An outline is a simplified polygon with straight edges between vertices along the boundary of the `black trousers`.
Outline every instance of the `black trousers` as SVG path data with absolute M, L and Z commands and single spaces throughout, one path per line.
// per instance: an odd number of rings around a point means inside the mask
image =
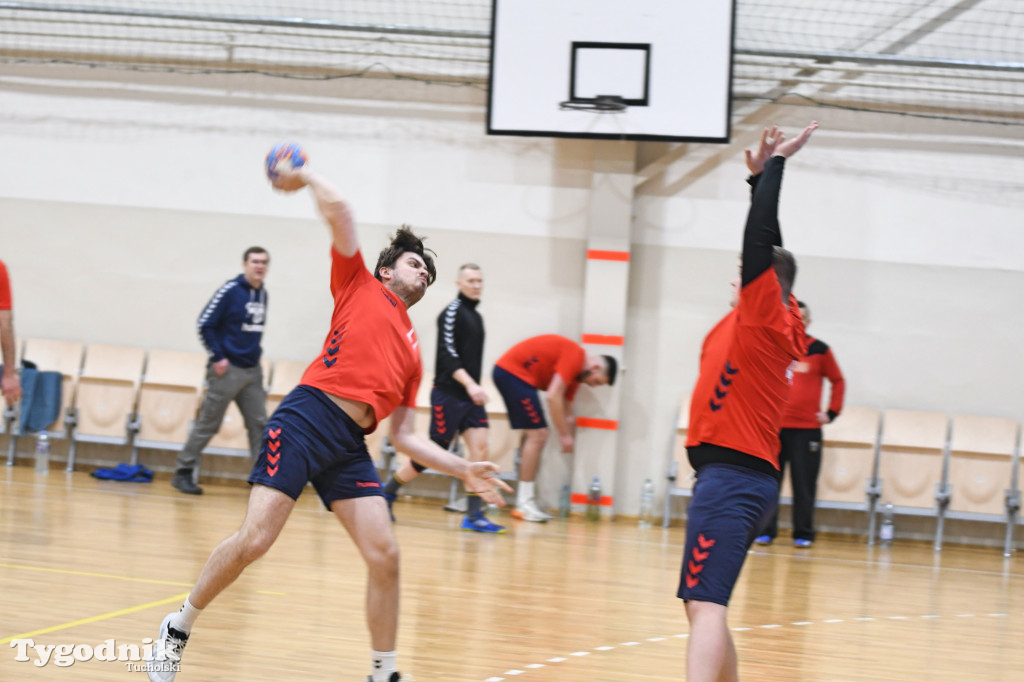
M 792 512 L 793 530 L 793 539 L 815 540 L 814 521 L 814 509 L 816 498 L 817 481 L 821 465 L 822 433 L 820 428 L 814 429 L 783 429 L 780 433 L 780 473 L 783 478 L 789 465 L 793 494 Z M 775 513 L 762 534 L 775 538 L 778 530 L 778 504 Z

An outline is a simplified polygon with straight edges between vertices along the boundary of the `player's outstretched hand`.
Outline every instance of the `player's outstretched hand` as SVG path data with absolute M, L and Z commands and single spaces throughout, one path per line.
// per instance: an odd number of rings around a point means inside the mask
M 296 168 L 283 164 L 277 167 L 277 177 L 272 180 L 272 186 L 277 190 L 287 192 L 294 192 L 300 190 L 308 184 L 308 169 L 304 166 Z
M 496 475 L 500 470 L 499 466 L 490 462 L 474 462 L 469 464 L 469 468 L 463 479 L 466 490 L 478 494 L 486 503 L 504 507 L 506 503 L 500 491 L 503 490 L 509 493 L 514 491 Z
M 792 139 L 785 139 L 784 135 L 780 135 L 775 146 L 775 150 L 773 155 L 780 156 L 787 158 L 795 154 L 804 146 L 818 126 L 818 121 L 812 121 L 798 136 Z
M 762 172 L 767 161 L 772 155 L 779 140 L 779 134 L 778 127 L 773 125 L 771 128 L 764 128 L 757 150 L 752 152 L 749 148 L 745 150 L 746 165 L 752 175 L 757 175 Z

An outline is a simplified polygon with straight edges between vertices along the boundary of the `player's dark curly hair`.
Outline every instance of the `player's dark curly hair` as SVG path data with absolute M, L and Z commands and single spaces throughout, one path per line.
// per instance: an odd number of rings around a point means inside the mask
M 416 253 L 424 260 L 428 273 L 428 287 L 436 280 L 436 271 L 432 255 L 437 256 L 431 249 L 426 249 L 423 244 L 423 239 L 414 234 L 411 227 L 407 225 L 402 225 L 391 240 L 390 244 L 381 251 L 373 274 L 378 280 L 382 280 L 380 273 L 382 267 L 392 268 L 403 253 L 408 252 Z

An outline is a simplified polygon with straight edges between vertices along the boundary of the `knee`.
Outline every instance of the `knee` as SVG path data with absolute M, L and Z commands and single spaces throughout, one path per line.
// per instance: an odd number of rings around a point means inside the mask
M 546 427 L 543 428 L 527 430 L 526 435 L 527 441 L 536 444 L 543 445 L 547 440 L 549 436 L 549 429 Z
M 399 574 L 400 552 L 397 543 L 392 539 L 376 543 L 365 554 L 369 571 L 378 578 L 397 580 Z
M 474 448 L 471 452 L 473 461 L 487 461 L 489 457 L 489 446 L 485 443 Z
M 252 563 L 267 553 L 274 542 L 274 537 L 265 532 L 255 531 L 249 531 L 243 529 L 237 536 L 238 544 L 238 554 L 240 559 L 246 564 Z

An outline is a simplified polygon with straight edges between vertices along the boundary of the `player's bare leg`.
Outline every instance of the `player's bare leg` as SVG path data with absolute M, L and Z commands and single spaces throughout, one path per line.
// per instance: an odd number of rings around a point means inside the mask
M 372 496 L 335 501 L 331 505 L 331 510 L 341 522 L 352 538 L 367 565 L 368 575 L 366 602 L 366 615 L 373 648 L 378 651 L 394 651 L 396 642 L 399 602 L 399 549 L 393 533 L 384 497 Z
M 727 607 L 711 602 L 690 600 L 686 602 L 685 607 L 691 628 L 687 648 L 687 682 L 738 682 L 738 664 L 736 651 L 727 623 Z
M 549 434 L 549 428 L 525 429 L 520 452 L 519 485 L 516 508 L 512 513 L 514 517 L 530 521 L 543 522 L 553 517 L 538 507 L 534 494 L 534 483 L 542 451 L 547 441 Z

